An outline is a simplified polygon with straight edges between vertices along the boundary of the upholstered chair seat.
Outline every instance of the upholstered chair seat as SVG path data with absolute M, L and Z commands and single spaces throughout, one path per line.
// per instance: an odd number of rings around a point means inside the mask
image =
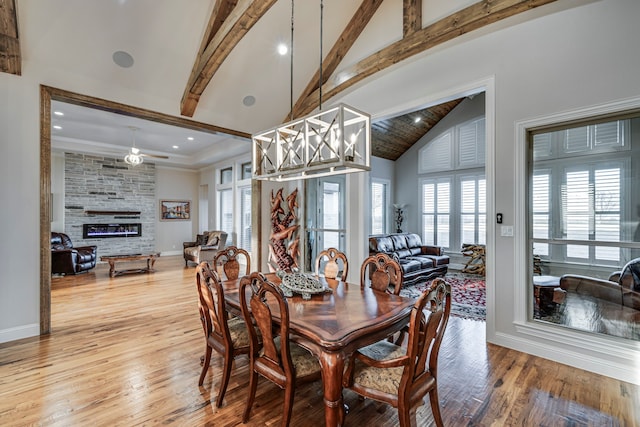
M 378 390 L 384 393 L 391 394 L 397 393 L 403 373 L 404 367 L 400 366 L 389 368 L 381 368 L 373 366 L 369 366 L 356 359 L 354 369 L 354 381 L 364 387 L 371 389 Z M 406 354 L 406 349 L 402 347 L 387 341 L 381 341 L 360 349 L 359 352 L 369 358 L 381 361 L 396 359 Z
M 212 261 L 217 251 L 225 247 L 227 237 L 227 233 L 223 231 L 206 231 L 201 234 L 198 234 L 195 241 L 189 242 L 183 242 L 183 254 L 185 262 L 185 267 L 188 267 L 188 262 L 190 261 L 199 265 L 202 261 Z

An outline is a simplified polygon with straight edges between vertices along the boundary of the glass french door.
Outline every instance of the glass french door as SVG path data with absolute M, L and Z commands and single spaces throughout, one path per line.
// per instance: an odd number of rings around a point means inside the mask
M 312 179 L 307 181 L 306 238 L 305 271 L 312 271 L 316 257 L 324 249 L 333 247 L 345 252 L 345 177 L 341 175 Z

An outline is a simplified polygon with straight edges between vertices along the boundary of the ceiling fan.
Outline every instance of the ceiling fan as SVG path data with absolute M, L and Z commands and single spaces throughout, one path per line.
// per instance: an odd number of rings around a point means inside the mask
M 129 128 L 132 132 L 132 146 L 130 149 L 128 154 L 124 156 L 124 161 L 128 164 L 134 166 L 141 164 L 144 160 L 143 157 L 149 157 L 163 159 L 167 159 L 170 157 L 163 155 L 145 154 L 140 152 L 140 149 L 136 148 L 135 143 L 135 132 L 140 129 L 134 126 L 129 126 Z

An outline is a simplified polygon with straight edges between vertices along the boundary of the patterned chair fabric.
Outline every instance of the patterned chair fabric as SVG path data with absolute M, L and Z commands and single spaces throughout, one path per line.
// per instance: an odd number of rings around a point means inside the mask
M 249 328 L 250 338 L 250 389 L 243 419 L 244 423 L 248 422 L 252 405 L 255 398 L 259 374 L 285 390 L 285 395 L 282 425 L 288 426 L 292 411 L 296 383 L 316 380 L 320 378 L 321 372 L 320 365 L 316 357 L 303 348 L 289 340 L 289 310 L 287 301 L 279 287 L 271 283 L 260 273 L 255 272 L 248 276 L 244 276 L 240 282 L 239 295 L 246 295 L 250 289 L 250 302 L 245 298 L 240 299 L 243 316 L 248 326 L 255 323 L 256 329 Z M 275 320 L 272 308 L 266 300 L 277 302 L 276 313 L 279 321 Z M 262 345 L 258 342 L 257 329 L 262 334 Z M 274 335 L 274 331 L 279 331 L 279 336 Z
M 348 362 L 343 381 L 344 386 L 365 397 L 387 403 L 397 408 L 400 426 L 416 425 L 416 408 L 422 404 L 424 395 L 429 392 L 432 413 L 437 426 L 443 426 L 439 405 L 437 390 L 437 362 L 439 350 L 448 321 L 451 305 L 451 287 L 441 278 L 436 278 L 414 305 L 411 316 L 407 346 L 404 348 L 386 341 L 382 341 L 361 349 L 352 355 Z
M 216 401 L 216 406 L 221 407 L 230 377 L 233 359 L 240 354 L 248 354 L 250 350 L 250 336 L 245 323 L 242 319 L 236 318 L 229 319 L 227 314 L 223 288 L 216 272 L 212 270 L 207 262 L 201 262 L 196 269 L 196 281 L 198 293 L 200 317 L 205 338 L 205 354 L 201 359 L 202 369 L 198 384 L 202 386 L 209 368 L 212 350 L 216 351 L 224 358 L 222 375 L 219 392 Z

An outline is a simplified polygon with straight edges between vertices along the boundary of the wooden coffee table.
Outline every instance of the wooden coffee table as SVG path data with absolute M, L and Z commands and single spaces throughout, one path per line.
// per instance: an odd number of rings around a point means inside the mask
M 120 255 L 102 256 L 99 260 L 108 262 L 110 266 L 109 274 L 112 278 L 123 274 L 140 273 L 147 273 L 156 271 L 153 268 L 156 259 L 160 256 L 160 252 L 153 252 L 155 253 L 141 254 L 128 254 Z M 115 262 L 128 262 L 137 261 L 139 260 L 146 260 L 147 264 L 146 268 L 137 268 L 122 270 L 115 270 Z

